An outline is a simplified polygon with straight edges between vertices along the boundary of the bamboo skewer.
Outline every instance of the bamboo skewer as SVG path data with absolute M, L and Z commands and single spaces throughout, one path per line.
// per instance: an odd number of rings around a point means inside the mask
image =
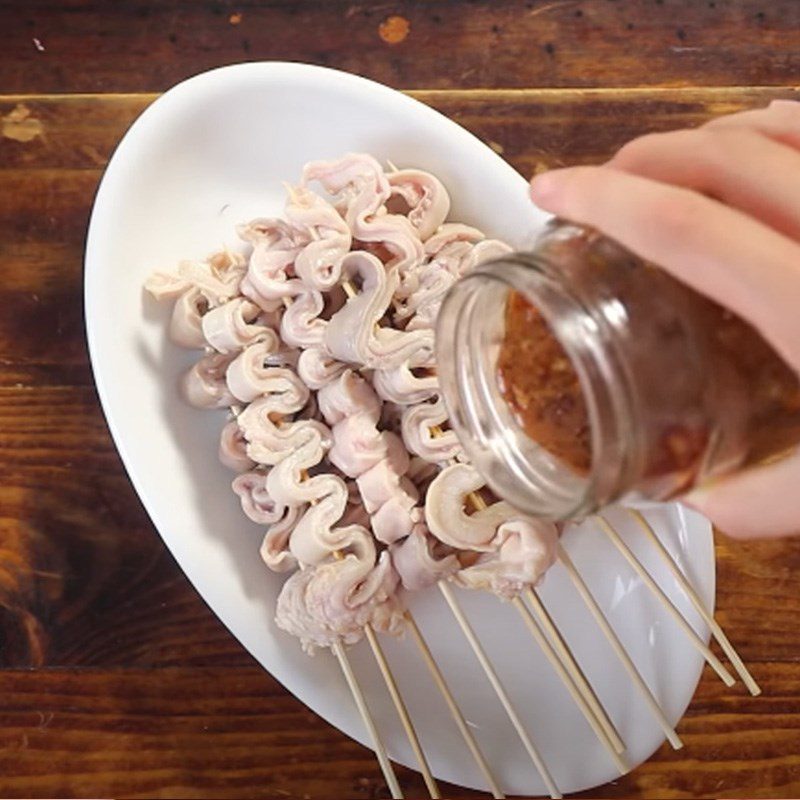
M 761 689 L 748 670 L 744 663 L 718 623 L 707 609 L 697 592 L 677 564 L 642 513 L 634 509 L 628 509 L 629 513 L 633 517 L 664 560 L 681 587 L 710 629 L 715 638 L 752 696 L 757 696 L 761 694 Z
M 441 580 L 438 584 L 440 590 L 468 641 L 486 676 L 492 686 L 518 735 L 541 777 L 552 799 L 559 800 L 562 796 L 539 753 L 529 736 L 484 650 L 459 605 L 448 583 Z
M 395 707 L 420 768 L 422 776 L 432 800 L 439 800 L 441 796 L 435 780 L 432 775 L 412 722 L 390 667 L 374 632 L 370 625 L 365 625 L 365 633 Z
M 621 775 L 626 774 L 630 769 L 618 752 L 584 697 L 578 689 L 563 663 L 559 658 L 552 645 L 527 607 L 518 595 L 512 602 L 517 609 L 531 634 L 544 653 L 546 657 L 578 706 L 597 737 L 606 748 L 611 758 Z
M 423 778 L 432 800 L 439 800 L 441 794 L 431 772 L 414 727 L 393 674 L 383 651 L 371 626 L 367 623 L 364 627 L 364 632 L 404 730 L 418 763 Z M 344 557 L 340 551 L 336 550 L 332 553 L 335 559 L 340 560 Z M 307 473 L 303 476 L 307 479 Z
M 625 750 L 625 746 L 600 703 L 538 598 L 539 614 L 545 617 L 554 640 L 558 643 L 555 651 L 546 636 L 542 634 L 541 630 L 523 601 L 518 596 L 513 604 L 521 615 L 529 631 L 543 651 L 558 675 L 582 712 L 601 743 L 605 746 L 620 774 L 627 774 L 629 767 L 620 755 Z M 486 502 L 478 492 L 471 492 L 467 497 L 475 510 L 482 510 L 488 508 Z M 441 436 L 442 432 L 439 426 L 432 426 L 431 431 L 434 436 Z
M 504 800 L 505 796 L 499 786 L 474 737 L 467 724 L 465 719 L 452 694 L 439 667 L 428 646 L 413 616 L 407 611 L 407 621 L 413 637 L 428 668 L 439 690 L 446 702 L 453 718 L 473 757 L 486 778 L 492 795 L 495 800 Z
M 332 648 L 341 668 L 342 672 L 349 687 L 355 703 L 370 736 L 375 754 L 393 800 L 403 800 L 404 797 L 395 773 L 368 707 L 362 691 L 353 671 L 344 647 L 340 642 L 335 642 Z
M 519 597 L 514 604 L 534 638 L 543 650 L 549 661 L 552 654 L 557 656 L 561 669 L 551 662 L 570 693 L 600 741 L 608 750 L 613 761 L 622 774 L 626 774 L 630 768 L 619 755 L 626 749 L 622 740 L 588 682 L 586 678 L 540 600 L 531 588 L 526 593 L 535 610 L 556 645 L 554 652 L 547 638 L 540 639 L 536 632 L 538 627 L 529 609 Z M 488 508 L 486 502 L 478 492 L 472 492 L 467 496 L 475 510 L 482 510 Z M 434 435 L 441 435 L 441 429 L 437 425 L 431 429 Z
M 368 707 L 360 686 L 341 642 L 335 642 L 332 647 L 334 653 L 339 663 L 354 700 L 372 740 L 375 754 L 392 796 L 393 800 L 402 800 L 403 794 L 386 751 Z M 398 692 L 392 674 L 371 628 L 368 624 L 365 631 L 374 655 L 388 688 L 391 685 L 390 692 L 414 752 L 421 755 L 420 763 L 425 781 L 433 798 L 439 798 L 438 789 L 431 775 L 414 730 Z M 341 552 L 337 550 L 332 555 L 337 559 L 343 559 Z M 304 481 L 308 479 L 308 472 L 304 469 L 301 474 Z M 291 302 L 288 298 L 283 298 L 284 306 L 288 308 Z M 399 698 L 402 709 L 398 706 L 395 697 Z M 432 782 L 433 790 L 428 782 L 429 777 Z
M 617 532 L 602 516 L 596 515 L 597 520 L 601 528 L 622 554 L 640 578 L 650 590 L 661 602 L 685 633 L 694 647 L 703 655 L 705 659 L 727 686 L 731 686 L 735 683 L 735 679 L 717 657 L 700 638 L 669 598 L 627 546 Z
M 529 588 L 525 594 L 542 626 L 550 637 L 561 658 L 598 720 L 617 753 L 622 753 L 625 749 L 625 745 L 585 676 L 578 665 L 572 653 L 539 597 L 533 589 Z
M 371 626 L 367 623 L 364 627 L 364 632 L 376 661 L 418 764 L 425 783 L 432 800 L 439 800 L 441 795 L 428 763 L 388 662 Z M 375 752 L 388 783 L 390 774 L 396 787 L 397 781 L 371 718 L 368 716 L 363 718 L 373 737 L 376 748 Z M 350 688 L 357 687 L 362 705 L 360 705 L 355 693 L 353 694 L 360 711 L 367 708 L 357 683 L 353 683 Z M 349 665 L 342 645 L 337 642 L 339 662 Z M 351 297 L 355 294 L 355 290 L 347 280 L 342 283 L 346 293 Z M 342 560 L 343 554 L 337 550 L 332 552 L 335 559 Z M 356 680 L 351 668 L 346 676 L 349 684 L 351 679 Z M 287 309 L 292 301 L 283 297 L 283 304 Z M 304 469 L 301 474 L 304 480 L 308 480 L 308 474 Z M 394 791 L 390 783 L 390 791 Z
M 664 714 L 660 706 L 616 634 L 611 627 L 565 549 L 559 543 L 558 550 L 558 557 L 590 612 L 633 682 L 639 690 L 670 744 L 676 750 L 681 749 L 683 744 Z
M 393 800 L 403 800 L 403 794 L 395 773 L 368 706 L 362 690 L 347 656 L 345 648 L 341 641 L 335 641 L 332 645 L 332 650 L 338 661 L 355 703 L 372 741 L 375 754 Z M 342 558 L 340 551 L 334 551 L 334 557 L 338 559 Z

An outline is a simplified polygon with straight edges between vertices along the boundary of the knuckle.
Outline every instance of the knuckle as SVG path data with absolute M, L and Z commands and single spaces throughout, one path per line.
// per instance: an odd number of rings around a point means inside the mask
M 660 195 L 653 200 L 648 212 L 657 225 L 660 232 L 669 240 L 680 241 L 692 238 L 703 226 L 703 211 L 701 198 L 690 190 L 672 188 L 671 190 Z
M 560 192 L 564 205 L 577 210 L 582 208 L 587 198 L 592 198 L 603 188 L 602 167 L 586 166 L 579 166 L 565 170 L 561 175 Z
M 691 166 L 695 172 L 704 172 L 708 169 L 715 171 L 724 157 L 724 151 L 728 146 L 726 139 L 728 131 L 713 130 L 708 128 L 699 128 L 647 135 L 633 140 L 621 148 L 614 160 L 616 166 L 634 171 L 651 172 L 654 168 L 679 161 Z
M 621 167 L 634 168 L 639 165 L 646 164 L 652 157 L 654 152 L 662 147 L 664 139 L 671 134 L 656 133 L 645 135 L 632 140 L 623 145 L 614 157 L 613 162 Z
M 754 135 L 746 129 L 730 127 L 710 128 L 705 127 L 687 132 L 682 142 L 686 170 L 692 174 L 697 185 L 707 187 L 710 191 L 735 168 L 738 159 L 743 158 L 750 152 Z
M 725 162 L 726 156 L 726 151 L 730 149 L 730 137 L 736 137 L 737 132 L 728 130 L 714 130 L 705 128 L 690 131 L 684 142 L 687 158 L 691 160 L 702 173 L 714 172 L 719 165 Z

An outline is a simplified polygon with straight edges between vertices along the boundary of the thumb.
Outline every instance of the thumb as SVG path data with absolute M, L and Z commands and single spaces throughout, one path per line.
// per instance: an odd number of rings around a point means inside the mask
M 785 458 L 765 465 L 752 468 L 688 494 L 682 501 L 706 516 L 724 533 L 736 538 L 763 538 L 796 535 L 800 535 L 800 449 Z

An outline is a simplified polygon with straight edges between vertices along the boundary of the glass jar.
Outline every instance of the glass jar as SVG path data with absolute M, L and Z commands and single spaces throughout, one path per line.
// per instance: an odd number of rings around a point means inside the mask
M 494 491 L 528 513 L 551 520 L 577 519 L 627 495 L 663 501 L 716 477 L 788 453 L 800 442 L 800 380 L 754 329 L 740 318 L 593 230 L 556 220 L 548 225 L 530 253 L 515 253 L 473 271 L 453 286 L 443 303 L 437 326 L 437 359 L 442 391 L 452 424 L 472 461 Z

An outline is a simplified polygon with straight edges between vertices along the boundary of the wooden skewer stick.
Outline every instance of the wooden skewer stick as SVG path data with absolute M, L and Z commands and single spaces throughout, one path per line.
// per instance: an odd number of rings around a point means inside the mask
M 555 644 L 555 652 L 546 637 L 541 639 L 536 634 L 541 632 L 527 607 L 519 597 L 514 604 L 534 638 L 544 651 L 548 661 L 553 654 L 558 656 L 560 669 L 551 661 L 561 679 L 598 737 L 602 744 L 608 748 L 613 761 L 623 775 L 630 770 L 620 755 L 625 749 L 625 745 L 559 632 L 537 595 L 529 588 L 527 594 L 535 608 L 536 612 Z M 472 492 L 466 497 L 477 511 L 488 508 L 484 499 L 478 492 Z M 442 431 L 437 425 L 431 429 L 434 436 L 441 435 Z
M 366 624 L 364 630 L 372 651 L 390 694 L 412 748 L 419 762 L 423 778 L 431 796 L 435 800 L 441 797 L 431 773 L 390 668 L 371 626 Z M 332 648 L 339 661 L 358 708 L 371 736 L 378 760 L 393 797 L 403 797 L 382 742 L 372 719 L 360 688 L 347 658 L 345 650 L 341 642 L 336 642 Z M 334 550 L 332 556 L 339 561 L 345 558 L 339 550 Z M 303 480 L 308 480 L 308 472 L 304 469 L 301 474 Z
M 694 647 L 702 654 L 705 659 L 727 686 L 731 686 L 735 683 L 735 679 L 717 657 L 700 638 L 669 598 L 628 547 L 617 532 L 602 516 L 596 515 L 597 520 L 601 528 L 615 545 L 641 579 L 650 590 L 661 602 L 685 633 Z
M 393 800 L 403 800 L 404 796 L 389 758 L 368 706 L 360 685 L 353 670 L 342 643 L 338 641 L 332 645 L 332 650 L 339 664 L 356 706 L 369 734 L 375 754 Z M 292 302 L 287 298 L 283 298 L 284 306 L 288 307 Z M 308 473 L 303 469 L 302 476 L 304 480 L 308 480 Z M 333 556 L 341 558 L 341 554 L 336 551 Z
M 450 690 L 440 669 L 411 613 L 407 612 L 406 616 L 409 627 L 425 662 L 439 690 L 446 702 L 453 718 L 473 757 L 486 778 L 494 800 L 503 800 L 505 797 L 490 769 L 465 719 Z
M 711 630 L 712 634 L 729 659 L 734 668 L 753 697 L 761 694 L 761 689 L 748 670 L 744 663 L 718 623 L 707 609 L 697 592 L 677 564 L 642 513 L 634 509 L 628 509 L 629 513 L 636 521 L 663 558 L 686 595 Z
M 482 668 L 499 699 L 510 720 L 541 777 L 552 799 L 559 800 L 562 796 L 538 751 L 529 736 L 484 650 L 467 619 L 457 602 L 451 588 L 447 582 L 439 581 L 438 586 L 469 643 Z
M 625 745 L 616 729 L 579 666 L 566 642 L 535 591 L 529 587 L 524 593 L 532 607 L 535 615 L 551 639 L 557 651 L 573 679 L 591 708 L 617 753 L 622 753 L 625 749 Z
M 368 624 L 364 626 L 364 632 L 383 679 L 420 768 L 425 785 L 433 800 L 438 800 L 441 796 L 421 746 L 415 729 L 386 657 L 371 626 Z M 377 729 L 369 716 L 363 719 L 369 730 L 375 745 L 375 753 L 388 784 L 387 766 L 396 786 L 397 780 L 386 755 L 386 751 L 377 734 Z M 346 661 L 344 649 L 339 642 L 337 656 L 343 665 Z M 344 281 L 345 292 L 352 297 L 356 291 L 348 281 Z M 340 561 L 344 557 L 339 550 L 333 550 L 333 557 Z M 287 309 L 293 302 L 287 297 L 283 297 L 283 304 Z M 355 676 L 352 670 L 345 674 L 349 684 L 351 677 L 355 682 Z M 303 469 L 302 476 L 303 480 L 308 480 L 308 473 Z M 359 695 L 363 703 L 363 695 L 358 688 Z M 353 698 L 359 704 L 354 691 Z M 351 689 L 359 684 L 353 683 Z M 362 707 L 366 710 L 366 702 Z
M 529 631 L 541 649 L 583 714 L 598 739 L 606 748 L 611 758 L 621 775 L 626 774 L 630 769 L 617 751 L 614 745 L 584 697 L 578 689 L 568 671 L 534 617 L 521 598 L 518 596 L 511 602 L 520 614 Z
M 615 765 L 622 774 L 626 774 L 630 768 L 619 755 L 625 750 L 625 746 L 581 670 L 540 601 L 536 596 L 535 600 L 539 607 L 539 615 L 544 615 L 547 625 L 556 644 L 556 651 L 552 646 L 532 616 L 530 611 L 519 597 L 512 603 L 521 615 L 526 626 L 542 649 L 600 741 L 607 749 Z M 475 510 L 482 510 L 487 508 L 486 500 L 477 492 L 470 492 L 467 498 Z M 434 437 L 441 436 L 442 432 L 440 426 L 432 426 L 431 431 Z
M 558 558 L 566 570 L 581 597 L 630 677 L 641 693 L 668 741 L 675 750 L 681 749 L 684 745 L 666 718 L 663 711 L 616 634 L 610 625 L 577 569 L 563 546 L 559 544 L 558 549 Z
M 368 707 L 362 691 L 347 657 L 345 649 L 341 642 L 335 642 L 332 649 L 339 663 L 356 705 L 369 734 L 377 759 L 393 800 L 403 800 L 403 794 L 395 773 Z
M 439 800 L 441 796 L 436 782 L 432 774 L 423 750 L 389 664 L 371 625 L 365 624 L 364 632 L 407 737 L 418 763 L 422 776 L 432 800 Z M 341 552 L 337 550 L 332 553 L 335 559 L 340 560 L 344 558 Z
M 421 773 L 431 798 L 437 800 L 441 797 L 437 784 L 431 772 L 403 699 L 385 655 L 371 626 L 366 624 L 364 630 L 389 692 L 420 768 Z

